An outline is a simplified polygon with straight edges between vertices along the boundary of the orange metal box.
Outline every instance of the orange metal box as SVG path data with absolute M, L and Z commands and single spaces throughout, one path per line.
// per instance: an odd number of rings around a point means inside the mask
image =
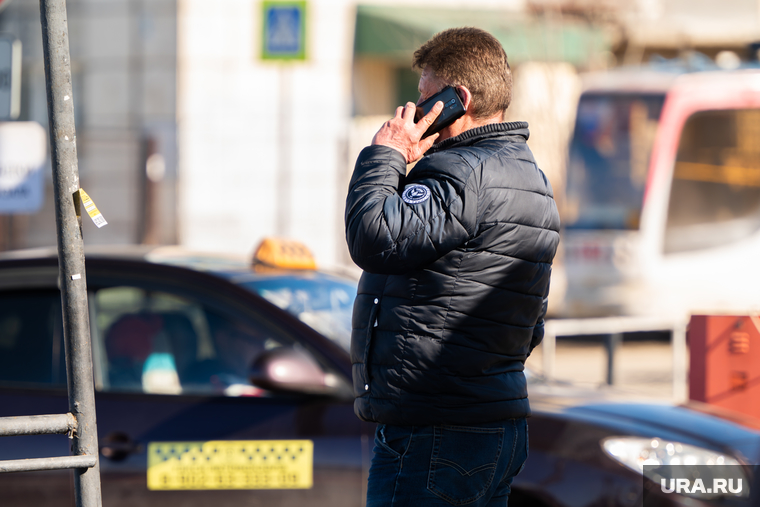
M 694 315 L 691 319 L 687 336 L 690 348 L 690 398 L 760 418 L 760 316 Z

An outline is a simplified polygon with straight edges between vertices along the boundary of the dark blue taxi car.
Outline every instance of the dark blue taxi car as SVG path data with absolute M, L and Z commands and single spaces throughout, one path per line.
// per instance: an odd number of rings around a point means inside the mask
M 103 502 L 105 507 L 138 506 L 363 506 L 375 426 L 359 421 L 353 414 L 349 349 L 350 314 L 357 284 L 349 279 L 313 270 L 251 269 L 249 264 L 217 256 L 197 256 L 172 248 L 136 248 L 86 253 Z M 549 382 L 531 374 L 530 459 L 515 481 L 510 505 L 551 506 L 641 506 L 644 463 L 726 463 L 740 467 L 748 484 L 752 479 L 751 465 L 760 455 L 760 433 L 752 422 L 699 405 L 679 406 L 606 401 L 568 385 Z M 50 250 L 0 253 L 0 416 L 66 413 L 67 400 L 56 251 Z M 0 473 L 0 506 L 73 506 L 72 471 Z M 69 455 L 68 442 L 64 435 L 0 438 L 0 460 Z M 661 505 L 693 505 L 693 498 L 652 489 Z M 734 495 L 711 500 L 727 506 L 747 498 Z

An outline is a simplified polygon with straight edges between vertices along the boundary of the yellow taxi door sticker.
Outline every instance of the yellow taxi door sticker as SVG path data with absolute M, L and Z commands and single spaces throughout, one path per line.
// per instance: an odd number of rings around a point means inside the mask
M 151 442 L 148 447 L 148 469 L 147 474 L 148 490 L 273 489 L 307 489 L 313 486 L 313 442 L 309 440 L 257 440 L 253 441 L 164 442 Z

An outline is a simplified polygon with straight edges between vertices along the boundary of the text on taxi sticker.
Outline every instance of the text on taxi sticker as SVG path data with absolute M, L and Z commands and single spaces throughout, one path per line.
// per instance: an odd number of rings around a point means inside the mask
M 256 440 L 252 441 L 163 442 L 151 442 L 148 447 L 148 490 L 273 489 L 307 489 L 313 486 L 313 442 L 309 440 Z

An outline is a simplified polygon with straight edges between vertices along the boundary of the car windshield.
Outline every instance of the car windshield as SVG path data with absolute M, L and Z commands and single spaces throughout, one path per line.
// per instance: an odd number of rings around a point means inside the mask
M 567 174 L 567 205 L 564 221 L 566 228 L 585 229 L 638 229 L 650 155 L 664 98 L 663 94 L 613 94 L 587 93 L 582 96 L 579 103 L 574 135 L 571 143 Z
M 351 320 L 353 304 L 356 294 L 356 282 L 315 272 L 303 272 L 305 273 L 264 276 L 256 276 L 235 280 L 238 284 L 260 295 L 272 303 L 296 316 L 303 322 L 338 344 L 348 352 L 350 348 Z

